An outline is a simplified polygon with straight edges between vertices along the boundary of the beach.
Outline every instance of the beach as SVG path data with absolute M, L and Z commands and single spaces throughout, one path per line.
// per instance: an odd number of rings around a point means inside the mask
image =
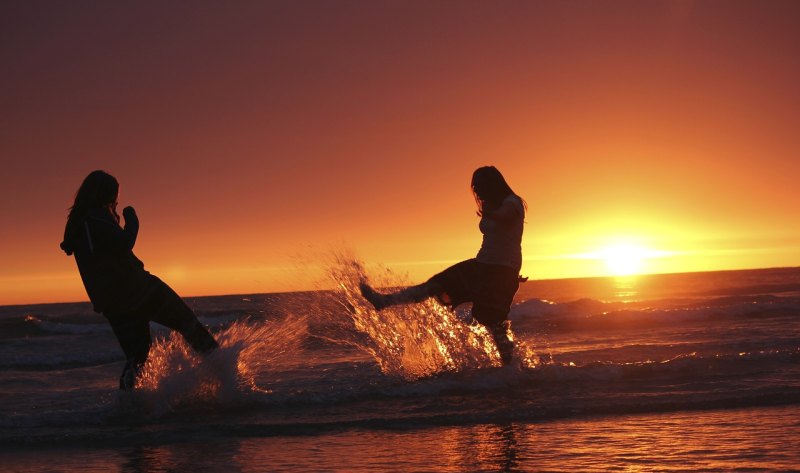
M 469 326 L 468 311 L 451 312 L 433 302 L 375 313 L 356 293 L 357 265 L 344 265 L 331 272 L 338 289 L 293 293 L 187 298 L 188 303 L 222 343 L 219 352 L 205 359 L 194 355 L 181 340 L 154 326 L 157 342 L 140 386 L 132 393 L 119 392 L 115 387 L 124 359 L 105 321 L 85 303 L 0 307 L 3 343 L 0 348 L 0 454 L 5 471 L 402 471 L 791 471 L 800 469 L 800 363 L 800 268 L 525 282 L 519 291 L 510 317 L 517 346 L 515 362 L 503 368 L 480 326 Z

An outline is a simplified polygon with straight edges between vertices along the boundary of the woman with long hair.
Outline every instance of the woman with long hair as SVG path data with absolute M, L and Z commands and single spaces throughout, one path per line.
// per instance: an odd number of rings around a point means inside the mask
M 92 172 L 86 177 L 75 195 L 74 203 L 69 212 L 63 240 L 60 246 L 67 255 L 74 255 L 80 275 L 95 312 L 101 313 L 107 318 L 126 357 L 126 363 L 120 378 L 120 389 L 127 390 L 133 389 L 139 371 L 147 359 L 151 344 L 149 322 L 153 321 L 179 332 L 197 352 L 206 353 L 218 347 L 217 342 L 180 297 L 161 280 L 144 269 L 144 265 L 132 252 L 138 235 L 139 219 L 131 206 L 123 208 L 124 227 L 120 226 L 120 217 L 117 211 L 119 184 L 113 176 L 101 170 Z
M 498 169 L 493 166 L 483 166 L 474 171 L 471 182 L 471 188 L 478 207 L 477 213 L 480 218 L 479 228 L 483 236 L 482 244 L 476 257 L 456 264 L 435 275 L 424 283 L 387 294 L 378 293 L 365 282 L 359 286 L 362 294 L 378 311 L 393 305 L 419 302 L 434 296 L 443 304 L 455 307 L 463 303 L 472 302 L 472 317 L 487 328 L 492 335 L 503 363 L 507 364 L 512 360 L 513 344 L 509 338 L 510 322 L 507 318 L 515 294 L 522 279 L 519 275 L 522 261 L 521 244 L 525 214 L 527 207 L 523 199 L 514 193 Z

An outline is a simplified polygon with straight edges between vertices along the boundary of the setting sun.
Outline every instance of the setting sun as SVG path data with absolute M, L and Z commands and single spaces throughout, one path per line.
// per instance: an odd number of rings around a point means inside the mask
M 600 253 L 609 271 L 616 276 L 624 276 L 638 273 L 642 271 L 643 263 L 645 256 L 645 251 L 641 248 L 636 246 L 622 245 L 618 245 L 605 248 Z
M 635 244 L 620 243 L 607 246 L 597 253 L 597 258 L 605 262 L 606 267 L 610 275 L 617 276 L 625 276 L 642 273 L 647 271 L 646 264 L 646 259 L 658 256 L 658 252 L 646 248 Z
M 638 236 L 634 237 L 608 237 L 595 239 L 591 241 L 570 242 L 565 240 L 562 244 L 566 246 L 574 245 L 595 250 L 568 252 L 558 257 L 558 264 L 573 272 L 582 274 L 586 277 L 617 277 L 670 272 L 674 272 L 675 261 L 683 261 L 689 253 L 681 249 L 662 250 L 653 248 L 660 242 L 654 237 Z

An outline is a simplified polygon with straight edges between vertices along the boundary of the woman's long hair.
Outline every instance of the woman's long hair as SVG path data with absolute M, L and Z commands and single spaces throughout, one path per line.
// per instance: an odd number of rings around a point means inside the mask
M 511 195 L 516 195 L 497 168 L 493 166 L 483 166 L 474 171 L 471 182 L 471 186 L 478 208 L 477 214 L 482 217 L 484 208 L 490 210 L 494 210 L 500 207 L 505 198 Z M 525 201 L 520 198 L 526 211 L 528 206 Z
M 102 170 L 97 170 L 92 172 L 86 177 L 76 193 L 73 205 L 70 209 L 68 217 L 68 222 L 72 222 L 85 217 L 88 210 L 95 208 L 101 208 L 114 203 L 118 197 L 119 187 L 118 181 L 114 177 Z M 119 217 L 116 211 L 112 210 L 114 217 L 119 221 Z

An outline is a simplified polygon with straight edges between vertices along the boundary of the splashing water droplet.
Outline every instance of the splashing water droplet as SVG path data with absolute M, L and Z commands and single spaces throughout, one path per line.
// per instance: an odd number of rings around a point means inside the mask
M 365 271 L 362 263 L 349 255 L 335 255 L 329 271 L 329 277 L 334 281 L 339 300 L 355 330 L 361 337 L 347 337 L 347 333 L 339 333 L 340 338 L 336 341 L 353 345 L 369 353 L 375 360 L 384 374 L 410 380 L 431 376 L 442 372 L 501 365 L 501 360 L 493 339 L 485 327 L 476 323 L 468 324 L 461 321 L 455 312 L 440 304 L 434 299 L 411 305 L 394 306 L 378 311 L 361 297 L 358 286 L 361 281 L 366 280 Z M 396 287 L 402 285 L 402 280 L 385 268 L 370 277 L 377 287 Z M 522 366 L 529 367 L 535 366 L 538 361 L 532 351 L 523 344 L 515 341 L 515 352 Z
M 290 316 L 285 319 L 267 322 L 259 321 L 237 321 L 215 334 L 219 348 L 203 356 L 193 352 L 180 335 L 174 332 L 153 344 L 147 361 L 137 380 L 135 395 L 149 407 L 149 411 L 157 415 L 186 404 L 239 402 L 251 396 L 269 393 L 270 374 L 276 372 L 283 361 L 287 361 L 300 350 L 299 345 L 306 336 L 306 320 L 302 317 Z

